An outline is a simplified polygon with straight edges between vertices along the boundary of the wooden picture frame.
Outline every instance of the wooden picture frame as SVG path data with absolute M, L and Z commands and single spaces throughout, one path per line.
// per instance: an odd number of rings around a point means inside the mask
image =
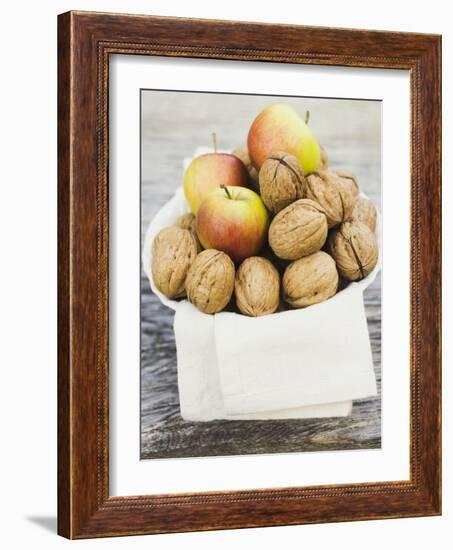
M 58 253 L 59 257 L 58 362 L 58 533 L 69 538 L 80 538 L 405 517 L 436 515 L 441 514 L 441 96 L 441 38 L 435 35 L 326 28 L 80 12 L 60 14 L 58 24 Z M 109 55 L 113 54 L 205 58 L 410 70 L 411 120 L 411 149 L 410 388 L 410 480 L 342 485 L 183 494 L 141 495 L 130 497 L 109 496 L 109 370 L 108 247 L 109 243 L 108 122 Z

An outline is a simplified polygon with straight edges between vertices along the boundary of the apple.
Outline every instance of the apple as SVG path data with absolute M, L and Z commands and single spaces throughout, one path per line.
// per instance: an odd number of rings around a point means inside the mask
M 213 152 L 204 154 L 197 157 L 191 161 L 184 174 L 184 191 L 186 199 L 193 213 L 196 214 L 201 203 L 206 196 L 221 185 L 232 186 L 240 186 L 244 187 L 248 185 L 248 173 L 246 168 L 242 161 L 234 155 L 230 154 Z
M 307 111 L 306 122 L 292 106 L 282 103 L 268 105 L 255 119 L 249 130 L 247 143 L 250 158 L 257 171 L 271 154 L 281 151 L 294 155 L 299 160 L 306 175 L 316 170 L 320 164 L 321 156 L 319 144 L 307 124 L 309 115 Z
M 248 188 L 237 186 L 222 186 L 211 192 L 201 204 L 197 214 L 196 223 L 198 236 L 204 248 L 214 248 L 228 254 L 233 261 L 240 262 L 246 258 L 257 254 L 266 242 L 269 220 L 269 215 L 264 204 L 258 194 Z

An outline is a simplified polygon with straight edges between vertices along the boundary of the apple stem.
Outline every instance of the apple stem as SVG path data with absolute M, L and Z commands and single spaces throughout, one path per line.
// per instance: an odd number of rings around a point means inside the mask
M 232 197 L 228 189 L 225 185 L 224 186 L 223 184 L 219 186 L 226 192 L 227 197 L 228 197 L 231 201 Z
M 212 134 L 212 138 L 213 142 L 214 152 L 217 153 L 217 141 L 216 134 L 214 131 Z
M 310 117 L 310 112 L 308 109 L 305 114 L 305 123 L 308 124 Z

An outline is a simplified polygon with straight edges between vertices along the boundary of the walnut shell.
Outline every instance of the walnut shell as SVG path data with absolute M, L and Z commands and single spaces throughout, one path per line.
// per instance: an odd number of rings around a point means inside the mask
M 340 178 L 340 183 L 341 183 L 348 188 L 355 198 L 359 198 L 358 197 L 360 193 L 360 189 L 357 177 L 353 173 L 348 170 L 341 169 L 333 172 Z
M 251 162 L 248 151 L 248 149 L 245 145 L 232 151 L 232 154 L 237 157 L 242 161 L 246 168 L 249 176 L 249 185 L 255 192 L 259 193 L 259 179 L 258 172 Z
M 195 238 L 197 246 L 197 251 L 198 253 L 202 251 L 203 247 L 198 237 L 196 226 L 196 216 L 192 213 L 187 213 L 182 215 L 176 220 L 175 225 L 180 228 L 189 230 Z
M 307 199 L 301 199 L 288 206 L 277 214 L 272 221 L 269 230 L 269 244 L 276 255 L 280 258 L 290 260 L 295 260 L 313 253 L 321 249 L 326 240 L 328 230 L 327 219 L 324 210 L 314 201 Z
M 354 205 L 356 199 L 350 187 L 342 182 L 338 176 L 327 172 L 319 170 L 307 176 L 307 197 L 317 202 L 325 211 L 329 228 L 338 224 L 351 218 Z
M 329 166 L 329 159 L 325 148 L 321 145 L 320 146 L 320 152 L 321 156 L 320 161 L 318 168 L 318 170 L 328 170 Z
M 376 229 L 377 217 L 377 212 L 373 202 L 369 199 L 363 196 L 359 196 L 355 204 L 352 215 L 352 221 L 361 222 L 368 226 L 374 233 Z
M 329 249 L 331 254 L 336 261 L 339 272 L 345 279 L 354 281 L 362 279 L 368 275 L 374 268 L 377 264 L 379 253 L 377 241 L 373 232 L 364 224 L 360 222 L 345 222 L 339 226 L 337 230 L 333 231 L 329 238 Z
M 262 165 L 259 174 L 259 179 L 260 193 L 263 201 L 267 208 L 273 213 L 277 213 L 296 200 L 304 198 L 306 185 L 303 170 L 298 160 L 295 156 L 282 152 L 276 152 L 269 156 Z
M 331 256 L 322 251 L 320 251 L 295 261 L 290 264 L 285 271 L 282 282 L 284 300 L 293 307 L 298 308 L 306 307 L 324 301 L 331 297 L 336 293 L 339 281 L 339 277 L 335 263 Z
M 175 225 L 178 227 L 192 231 L 195 225 L 196 219 L 194 214 L 192 213 L 187 213 L 182 215 L 176 220 Z
M 211 314 L 219 312 L 226 307 L 232 296 L 234 288 L 235 274 L 235 269 L 234 264 L 228 255 L 223 252 L 213 249 L 209 249 L 201 252 L 196 258 L 188 272 L 186 280 L 186 290 L 188 300 L 204 313 Z
M 241 264 L 236 274 L 235 283 L 235 289 L 236 303 L 241 313 L 255 317 L 270 314 L 275 312 L 279 306 L 280 290 L 280 277 L 277 270 L 270 261 L 262 257 L 255 256 L 245 259 Z
M 197 255 L 197 245 L 194 237 L 189 230 L 174 226 L 162 229 L 155 237 L 152 244 L 152 264 L 151 268 L 153 280 L 157 288 L 167 297 L 171 299 L 181 297 L 185 295 L 185 280 L 190 267 L 194 261 Z

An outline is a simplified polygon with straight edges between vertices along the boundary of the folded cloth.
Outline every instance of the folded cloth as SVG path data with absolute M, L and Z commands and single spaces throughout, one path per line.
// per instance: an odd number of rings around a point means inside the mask
M 287 311 L 272 315 L 254 318 L 228 313 L 215 316 L 215 342 L 221 391 L 226 414 L 231 415 L 268 412 L 287 408 L 313 406 L 364 398 L 376 395 L 377 391 L 362 293 L 351 284 L 346 289 L 326 301 L 303 310 Z
M 305 406 L 291 406 L 283 401 L 282 406 L 271 410 L 253 410 L 253 407 L 245 412 L 227 412 L 225 405 L 225 396 L 229 401 L 229 396 L 223 393 L 219 365 L 222 364 L 223 371 L 228 371 L 229 366 L 237 370 L 237 365 L 231 361 L 229 354 L 224 355 L 224 348 L 219 355 L 217 340 L 230 333 L 238 315 L 223 313 L 214 316 L 201 313 L 193 305 L 186 301 L 177 304 L 174 325 L 177 351 L 178 387 L 179 391 L 181 415 L 185 420 L 196 421 L 208 421 L 216 419 L 245 420 L 347 416 L 351 413 L 352 404 L 350 400 Z M 241 351 L 235 344 L 236 355 L 241 356 Z M 229 316 L 223 323 L 224 316 Z M 277 370 L 282 367 L 277 363 Z M 222 372 L 224 378 L 226 372 Z M 284 355 L 280 354 L 283 360 Z

